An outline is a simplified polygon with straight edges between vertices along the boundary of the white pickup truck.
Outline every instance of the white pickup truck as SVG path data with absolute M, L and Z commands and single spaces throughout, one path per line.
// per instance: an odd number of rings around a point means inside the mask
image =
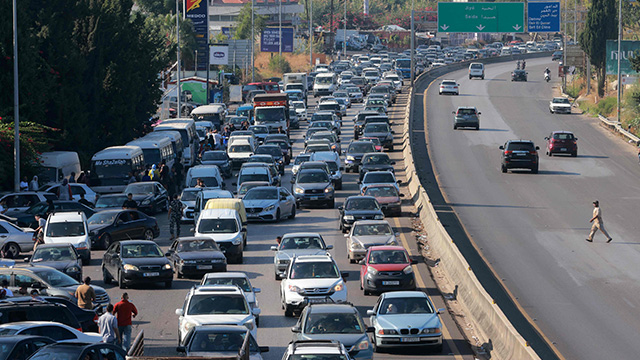
M 561 97 L 555 97 L 550 101 L 549 105 L 549 109 L 550 113 L 562 113 L 571 114 L 571 104 L 569 100 L 569 99 Z

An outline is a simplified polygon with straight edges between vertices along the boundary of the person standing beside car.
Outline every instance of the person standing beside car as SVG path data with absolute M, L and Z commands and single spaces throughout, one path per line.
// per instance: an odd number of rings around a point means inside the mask
M 39 244 L 44 244 L 44 230 L 46 223 L 46 219 L 43 218 L 40 214 L 36 214 L 34 217 L 38 225 L 34 232 L 35 234 L 35 241 L 33 249 L 34 252 Z
M 88 276 L 84 278 L 84 283 L 77 288 L 75 292 L 75 296 L 77 299 L 77 306 L 83 309 L 93 310 L 93 303 L 96 299 L 96 295 L 94 289 L 90 285 L 92 279 Z
M 182 202 L 178 199 L 178 195 L 174 193 L 174 195 L 170 200 L 168 214 L 170 234 L 170 240 L 173 240 L 175 238 L 180 237 L 180 223 L 182 215 L 183 207 Z M 176 236 L 174 238 L 174 232 Z
M 70 186 L 67 179 L 65 177 L 62 182 L 61 186 L 58 188 L 57 195 L 59 200 L 67 201 L 72 199 L 72 194 Z
M 98 320 L 98 327 L 104 343 L 112 344 L 117 346 L 122 341 L 121 336 L 118 330 L 118 322 L 115 316 L 113 315 L 114 307 L 112 304 L 108 304 L 105 312 Z

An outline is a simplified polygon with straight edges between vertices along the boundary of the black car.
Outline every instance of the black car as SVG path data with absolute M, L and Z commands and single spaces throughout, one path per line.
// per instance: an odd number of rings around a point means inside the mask
M 350 229 L 355 221 L 362 220 L 380 220 L 384 219 L 383 211 L 375 198 L 371 196 L 350 196 L 345 200 L 344 205 L 338 207 L 340 214 L 340 229 L 344 234 Z
M 563 52 L 561 51 L 554 51 L 552 55 L 552 61 L 559 60 L 563 58 Z
M 285 157 L 279 145 L 274 144 L 270 145 L 263 144 L 258 147 L 254 153 L 255 154 L 264 154 L 271 155 L 277 163 L 279 172 L 282 174 L 284 173 L 285 161 Z
M 227 272 L 227 262 L 224 254 L 213 240 L 209 238 L 189 237 L 177 238 L 172 244 L 166 254 L 167 258 L 173 263 L 176 274 L 178 278 L 195 275 L 201 276 L 208 272 Z
M 301 170 L 297 173 L 292 191 L 295 197 L 299 209 L 304 204 L 323 204 L 328 208 L 333 208 L 335 205 L 335 191 L 330 177 L 326 170 L 316 169 L 308 169 L 304 170 Z
M 376 152 L 375 146 L 372 142 L 368 141 L 352 141 L 347 148 L 345 155 L 346 155 L 345 162 L 345 171 L 347 172 L 351 171 L 354 172 L 358 172 L 361 161 L 364 154 Z
M 23 211 L 8 212 L 3 215 L 16 219 L 15 223 L 20 227 L 29 227 L 34 229 L 38 227 L 38 225 L 35 219 L 35 215 L 39 215 L 46 219 L 46 216 L 49 211 L 49 204 L 46 202 L 40 202 Z M 86 206 L 75 201 L 67 201 L 53 200 L 54 212 L 75 212 L 80 211 L 84 213 L 87 218 L 91 217 L 96 211 Z
M 501 170 L 504 174 L 510 169 L 530 169 L 533 174 L 538 173 L 539 165 L 539 160 L 538 153 L 539 147 L 534 145 L 533 141 L 525 140 L 510 140 L 498 148 L 502 150 L 502 159 Z
M 516 69 L 511 74 L 511 81 L 527 81 L 527 77 L 528 73 L 524 70 Z
M 32 309 L 37 308 L 32 306 L 33 304 L 50 303 L 52 306 L 48 308 L 41 308 L 41 312 L 54 311 L 52 312 L 61 311 L 66 314 L 66 310 L 60 310 L 62 307 L 54 305 L 62 305 L 67 308 L 76 319 L 81 326 L 83 332 L 100 332 L 97 325 L 98 317 L 104 310 L 102 307 L 94 310 L 84 309 L 77 306 L 77 302 L 71 301 L 69 299 L 53 296 L 39 296 L 44 301 L 35 301 L 29 296 L 14 297 L 9 298 L 11 302 L 18 305 L 31 306 Z M 42 319 L 42 321 L 49 321 L 60 322 L 50 315 Z M 39 319 L 33 317 L 38 312 L 28 319 L 30 321 L 35 321 Z M 72 323 L 75 329 L 75 322 L 70 322 Z M 14 314 L 10 316 L 15 316 L 15 308 L 14 310 Z M 67 314 L 65 316 L 70 318 Z M 68 324 L 66 325 L 73 326 Z
M 240 325 L 200 325 L 192 327 L 176 350 L 177 352 L 182 353 L 188 356 L 202 356 L 210 354 L 225 356 L 225 358 L 236 358 L 244 342 L 245 337 L 249 335 L 249 353 L 254 357 L 253 355 L 268 352 L 269 346 L 259 346 L 247 328 Z
M 173 277 L 173 270 L 169 261 L 156 243 L 149 240 L 128 240 L 113 243 L 107 250 L 103 257 L 102 266 L 103 281 L 108 285 L 112 280 L 116 280 L 120 288 L 125 289 L 129 284 L 140 283 L 145 283 L 164 282 L 166 288 L 171 288 Z
M 359 136 L 360 136 L 365 123 L 366 118 L 372 116 L 381 116 L 379 115 L 381 114 L 376 111 L 361 111 L 353 118 L 354 124 L 354 139 L 357 140 Z
M 29 264 L 33 266 L 35 265 L 51 267 L 66 274 L 79 281 L 82 281 L 83 275 L 82 261 L 75 249 L 71 244 L 66 243 L 56 243 L 52 244 L 42 244 L 38 246 L 29 260 Z
M 2 300 L 0 300 L 0 324 L 27 321 L 44 321 L 61 323 L 76 329 L 80 329 L 81 325 L 79 321 L 69 308 L 61 304 L 45 301 L 40 301 L 34 300 L 29 296 L 24 296 L 14 292 L 14 297 Z
M 136 210 L 121 210 L 106 210 L 95 214 L 87 220 L 92 248 L 97 248 L 106 249 L 115 241 L 134 239 L 139 239 L 152 240 L 159 236 L 160 232 L 156 219 L 141 212 Z
M 139 182 L 128 184 L 123 193 L 126 194 L 133 194 L 133 200 L 137 202 L 138 210 L 148 213 L 157 213 L 165 211 L 168 209 L 168 192 L 159 182 L 153 181 L 147 182 Z
M 16 335 L 12 336 L 4 336 L 0 337 L 0 356 L 2 359 L 13 360 L 26 360 L 34 353 L 44 346 L 55 343 L 55 341 L 50 338 L 42 336 L 22 335 Z
M 120 346 L 104 343 L 91 343 L 93 344 L 64 342 L 52 344 L 41 348 L 28 359 L 31 360 L 49 360 L 54 359 L 77 360 L 97 359 L 112 360 L 124 360 L 126 357 L 126 353 Z M 98 353 L 101 357 L 97 357 Z
M 393 164 L 394 166 L 396 161 L 391 161 L 388 154 L 380 152 L 376 152 L 372 153 L 368 153 L 363 155 L 361 162 L 360 171 L 360 175 L 359 179 L 361 181 L 365 173 L 373 171 L 389 171 L 394 172 Z
M 206 151 L 202 154 L 200 163 L 203 165 L 215 165 L 219 167 L 222 176 L 229 179 L 232 175 L 231 170 L 231 166 L 229 158 L 225 151 L 215 150 L 217 151 Z

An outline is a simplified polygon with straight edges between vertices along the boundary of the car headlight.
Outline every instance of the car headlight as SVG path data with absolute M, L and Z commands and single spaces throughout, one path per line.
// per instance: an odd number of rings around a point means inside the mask
M 395 238 L 392 238 L 388 240 L 386 244 L 389 245 L 397 245 L 397 242 Z
M 144 200 L 141 202 L 141 205 L 146 205 L 150 204 L 150 200 L 148 199 Z
M 353 249 L 364 249 L 364 248 L 363 244 L 359 241 L 355 240 L 352 240 L 351 247 Z
M 380 220 L 384 219 L 384 215 L 383 215 L 377 214 L 379 215 L 375 215 L 374 218 L 376 220 Z
M 350 221 L 355 220 L 354 216 L 350 215 L 346 215 L 342 218 L 344 218 L 344 220 L 346 220 Z
M 398 333 L 396 330 L 392 329 L 381 329 L 377 331 L 378 335 L 398 335 Z
M 75 273 L 80 271 L 79 267 L 75 266 L 71 266 L 73 267 L 70 267 L 66 269 L 65 268 L 65 272 L 70 273 Z
M 424 328 L 421 333 L 424 334 L 437 334 L 441 333 L 441 329 L 439 328 Z
M 335 285 L 333 289 L 336 292 L 342 291 L 344 288 L 344 284 L 342 283 L 338 283 L 340 284 Z
M 169 264 L 165 264 L 163 267 L 164 270 L 169 270 L 171 269 L 171 265 Z
M 252 330 L 255 328 L 255 325 L 253 321 L 248 321 L 243 324 L 247 329 L 251 331 Z
M 184 332 L 183 333 L 185 334 L 189 332 L 189 330 L 196 326 L 197 324 L 190 322 L 185 322 L 183 328 Z
M 370 344 L 368 338 L 365 338 L 352 348 L 355 349 L 360 350 L 364 350 L 368 349 Z
M 403 269 L 403 273 L 408 274 L 414 273 L 413 272 L 413 270 L 411 265 L 408 266 Z
M 237 237 L 232 240 L 232 244 L 236 246 L 240 245 L 243 241 L 243 240 L 241 237 Z
M 139 268 L 137 266 L 130 264 L 124 264 L 123 268 L 124 268 L 125 271 L 139 271 Z
M 370 266 L 368 266 L 367 269 L 367 273 L 368 273 L 372 275 L 377 275 L 378 273 L 378 271 L 374 268 Z
M 270 205 L 263 209 L 263 211 L 271 211 L 275 209 L 275 205 Z
M 86 241 L 82 241 L 75 244 L 75 248 L 79 250 L 83 250 L 88 248 L 88 245 Z
M 324 190 L 325 193 L 330 193 L 334 191 L 334 190 L 333 186 L 329 185 L 331 186 L 326 187 Z
M 348 156 L 347 155 L 346 160 L 353 161 L 356 159 L 352 156 Z
M 303 189 L 300 187 L 295 187 L 294 190 L 295 193 L 298 194 L 302 194 L 304 193 L 304 189 Z
M 302 289 L 295 285 L 290 285 L 288 286 L 289 290 L 290 291 L 294 292 L 299 293 L 303 290 Z

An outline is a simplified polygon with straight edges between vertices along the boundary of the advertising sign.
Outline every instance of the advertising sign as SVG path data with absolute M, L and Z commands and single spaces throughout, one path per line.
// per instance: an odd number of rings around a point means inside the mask
M 640 41 L 623 40 L 621 44 L 621 73 L 624 75 L 637 75 L 638 73 L 632 70 L 629 59 L 635 57 L 635 51 L 640 49 Z M 607 75 L 617 75 L 618 67 L 618 51 L 617 40 L 606 40 L 606 71 Z
M 530 1 L 527 3 L 528 23 L 528 32 L 560 32 L 560 2 L 534 2 Z
M 228 45 L 212 45 L 210 48 L 210 59 L 209 63 L 212 65 L 228 65 L 229 59 L 228 49 Z
M 185 18 L 190 19 L 192 22 L 195 34 L 197 55 L 197 70 L 206 70 L 207 66 L 207 49 L 209 40 L 208 11 L 208 4 L 207 0 L 184 0 Z
M 438 2 L 438 31 L 442 32 L 451 33 L 521 33 L 525 31 L 524 14 L 524 3 L 520 2 L 498 3 L 476 2 Z
M 279 52 L 280 40 L 279 42 L 280 29 L 277 27 L 273 28 L 266 28 L 262 31 L 261 36 L 261 52 Z M 293 28 L 282 28 L 282 52 L 293 52 Z

